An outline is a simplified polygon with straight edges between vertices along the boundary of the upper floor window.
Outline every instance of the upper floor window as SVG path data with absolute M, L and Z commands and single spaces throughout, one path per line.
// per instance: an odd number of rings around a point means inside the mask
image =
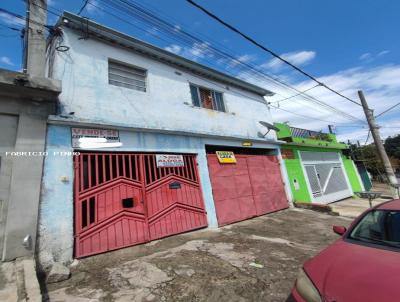
M 120 63 L 115 61 L 109 60 L 108 65 L 108 70 L 109 84 L 136 90 L 146 92 L 146 83 L 147 71 L 143 69 L 131 65 Z
M 190 84 L 190 87 L 193 105 L 199 107 L 215 110 L 223 112 L 227 112 L 226 111 L 223 99 L 222 93 L 218 92 L 208 89 Z

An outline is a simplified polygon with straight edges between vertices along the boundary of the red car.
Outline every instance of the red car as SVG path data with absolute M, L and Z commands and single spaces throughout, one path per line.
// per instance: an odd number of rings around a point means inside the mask
M 342 226 L 334 226 L 333 231 L 342 237 L 312 259 L 307 261 L 299 273 L 290 297 L 287 301 L 310 302 L 390 302 L 400 301 L 400 200 L 394 200 L 379 205 L 366 211 L 355 220 L 347 230 Z

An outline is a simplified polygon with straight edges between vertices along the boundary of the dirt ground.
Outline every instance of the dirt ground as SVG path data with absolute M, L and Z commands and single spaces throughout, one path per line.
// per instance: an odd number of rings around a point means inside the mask
M 46 299 L 53 301 L 182 301 L 285 301 L 288 297 L 298 271 L 304 262 L 339 237 L 332 230 L 332 225 L 336 224 L 348 226 L 350 219 L 301 209 L 289 209 L 213 230 L 203 230 L 167 238 L 153 242 L 83 259 L 71 267 L 72 276 L 69 280 L 55 284 L 48 284 Z

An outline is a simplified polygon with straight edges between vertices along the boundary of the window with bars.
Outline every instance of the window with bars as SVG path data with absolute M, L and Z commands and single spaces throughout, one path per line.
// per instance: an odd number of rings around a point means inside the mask
M 190 84 L 191 95 L 192 97 L 192 102 L 194 106 L 210 109 L 223 112 L 227 112 L 226 111 L 223 99 L 222 93 L 218 92 L 205 88 L 197 86 Z
M 146 83 L 147 71 L 141 68 L 111 60 L 108 60 L 108 70 L 109 84 L 122 87 L 140 91 L 146 92 Z

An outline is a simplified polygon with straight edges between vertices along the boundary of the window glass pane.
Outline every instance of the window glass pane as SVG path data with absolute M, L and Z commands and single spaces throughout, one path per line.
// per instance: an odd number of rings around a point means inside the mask
M 190 89 L 192 98 L 192 102 L 194 106 L 200 107 L 200 103 L 198 95 L 198 88 L 196 86 L 192 85 L 190 85 Z
M 216 92 L 214 94 L 215 96 L 216 110 L 224 112 L 226 111 L 225 108 L 223 100 L 222 93 Z

